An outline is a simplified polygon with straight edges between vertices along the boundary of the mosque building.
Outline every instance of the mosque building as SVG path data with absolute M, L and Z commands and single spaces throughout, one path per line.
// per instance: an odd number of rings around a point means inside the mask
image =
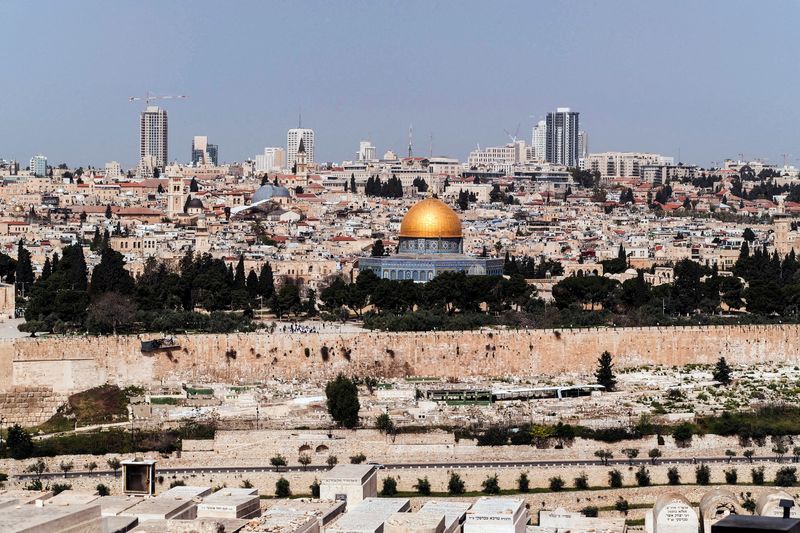
M 396 255 L 377 257 L 366 257 L 359 259 L 359 271 L 372 270 L 379 278 L 395 280 L 412 280 L 416 282 L 428 282 L 441 272 L 464 272 L 469 275 L 503 275 L 503 259 L 498 258 L 478 257 L 464 254 L 462 226 L 458 215 L 442 201 L 436 198 L 427 198 L 412 206 L 403 219 L 400 227 L 398 251 Z

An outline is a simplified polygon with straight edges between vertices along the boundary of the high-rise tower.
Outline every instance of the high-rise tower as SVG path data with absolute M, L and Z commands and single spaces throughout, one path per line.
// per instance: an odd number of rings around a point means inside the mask
M 551 163 L 574 168 L 578 166 L 578 149 L 579 113 L 571 111 L 570 108 L 557 108 L 556 112 L 548 113 L 546 121 L 546 160 Z
M 167 111 L 157 106 L 147 106 L 140 116 L 140 161 L 149 166 L 154 166 L 161 169 L 165 168 L 168 161 L 168 126 Z
M 287 137 L 286 164 L 289 169 L 292 169 L 295 163 L 297 152 L 302 139 L 306 153 L 306 160 L 307 164 L 311 164 L 315 162 L 314 155 L 314 131 L 306 128 L 295 128 L 288 130 Z

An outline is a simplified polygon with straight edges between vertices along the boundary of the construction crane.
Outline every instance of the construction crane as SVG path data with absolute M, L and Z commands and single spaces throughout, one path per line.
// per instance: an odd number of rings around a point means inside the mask
M 146 105 L 149 106 L 151 100 L 158 100 L 181 99 L 186 99 L 190 97 L 183 95 L 154 95 L 148 91 L 146 96 L 132 96 L 128 98 L 130 102 L 137 101 L 145 101 Z
M 520 124 L 518 123 L 517 128 L 516 126 L 515 134 L 512 136 L 508 129 L 504 129 L 504 131 L 507 135 L 511 141 L 512 143 L 516 143 L 519 135 Z

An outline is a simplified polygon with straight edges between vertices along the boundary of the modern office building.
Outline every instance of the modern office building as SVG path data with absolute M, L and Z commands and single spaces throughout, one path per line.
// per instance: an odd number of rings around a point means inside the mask
M 166 165 L 168 161 L 168 126 L 167 111 L 157 106 L 147 106 L 140 116 L 140 160 L 157 167 L 163 169 Z
M 566 108 L 557 108 L 556 112 L 548 113 L 546 121 L 546 161 L 551 163 L 574 168 L 578 166 L 579 150 L 578 134 L 579 130 L 579 113 Z
M 191 160 L 193 165 L 207 165 L 216 166 L 218 163 L 218 145 L 213 144 L 209 144 L 207 136 L 194 136 L 192 144 Z
M 287 168 L 291 169 L 294 165 L 301 139 L 303 139 L 306 152 L 306 159 L 308 164 L 313 164 L 315 160 L 314 158 L 315 138 L 313 130 L 305 128 L 294 128 L 287 131 L 287 138 L 286 161 Z
M 359 145 L 359 150 L 357 154 L 357 161 L 372 161 L 376 159 L 376 150 L 370 141 L 361 141 Z
M 29 165 L 30 167 L 30 172 L 34 175 L 39 177 L 43 177 L 47 175 L 47 158 L 42 155 L 36 155 L 31 158 Z
M 533 159 L 537 162 L 544 162 L 546 159 L 546 141 L 547 123 L 545 120 L 541 120 L 534 126 L 532 134 Z
M 280 147 L 264 147 L 264 153 L 255 156 L 255 171 L 258 173 L 272 172 L 279 171 L 285 167 L 286 161 L 286 150 Z
M 653 153 L 623 152 L 590 153 L 584 160 L 584 169 L 593 172 L 598 171 L 602 178 L 623 177 L 642 177 L 642 167 L 649 166 L 673 166 L 673 158 Z
M 588 150 L 589 142 L 588 133 L 584 131 L 579 131 L 578 136 L 578 155 L 579 159 L 585 159 L 588 155 Z

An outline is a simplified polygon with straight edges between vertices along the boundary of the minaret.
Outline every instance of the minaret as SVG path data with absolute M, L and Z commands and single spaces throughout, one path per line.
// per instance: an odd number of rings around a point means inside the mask
M 184 190 L 183 177 L 173 176 L 168 177 L 168 191 L 167 216 L 172 219 L 183 212 L 183 206 L 185 201 Z

